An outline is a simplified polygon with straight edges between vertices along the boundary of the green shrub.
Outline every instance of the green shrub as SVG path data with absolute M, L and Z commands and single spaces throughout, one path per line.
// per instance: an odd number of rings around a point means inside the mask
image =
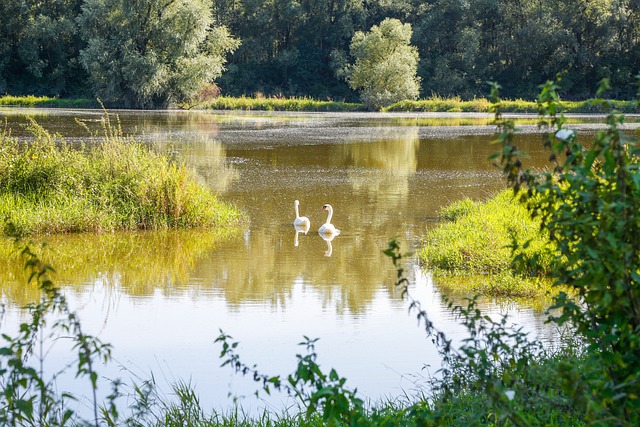
M 546 82 L 539 97 L 540 126 L 547 130 L 543 144 L 550 154 L 550 169 L 539 172 L 525 168 L 522 153 L 515 148 L 514 122 L 501 118 L 497 84 L 494 89 L 501 148 L 495 157 L 513 188 L 526 195 L 532 213 L 548 232 L 558 251 L 558 267 L 553 270 L 555 283 L 569 287 L 574 294 L 560 292 L 553 307 L 560 312 L 550 319 L 560 325 L 571 325 L 588 344 L 586 356 L 590 364 L 597 367 L 596 372 L 582 370 L 582 364 L 569 361 L 557 372 L 563 378 L 576 406 L 585 413 L 585 419 L 595 425 L 638 425 L 640 421 L 640 358 L 638 352 L 640 340 L 640 147 L 637 140 L 621 130 L 624 119 L 612 103 L 600 100 L 596 103 L 607 111 L 606 128 L 598 132 L 594 140 L 581 145 L 578 133 L 565 128 L 566 120 L 560 112 L 556 82 Z M 603 80 L 597 93 L 598 97 L 610 89 L 608 81 Z

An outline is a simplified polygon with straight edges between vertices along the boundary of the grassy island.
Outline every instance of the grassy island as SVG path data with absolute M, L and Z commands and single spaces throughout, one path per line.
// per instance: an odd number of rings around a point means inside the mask
M 175 161 L 165 154 L 158 153 L 129 137 L 123 135 L 118 126 L 109 123 L 109 116 L 105 114 L 104 135 L 73 146 L 60 136 L 49 133 L 33 120 L 28 126 L 33 137 L 28 143 L 11 136 L 10 129 L 4 129 L 0 134 L 0 234 L 16 236 L 77 232 L 97 232 L 125 230 L 207 227 L 212 228 L 241 226 L 246 220 L 244 214 L 234 207 L 219 200 L 196 176 L 186 165 Z
M 453 203 L 441 210 L 442 223 L 427 233 L 420 255 L 421 262 L 433 271 L 440 285 L 455 292 L 474 293 L 495 297 L 538 297 L 546 295 L 550 289 L 551 282 L 547 277 L 553 269 L 554 255 L 547 236 L 540 231 L 540 222 L 532 219 L 525 205 L 521 203 L 511 190 L 504 190 L 485 202 L 475 202 L 467 198 Z M 513 263 L 514 255 L 517 262 Z

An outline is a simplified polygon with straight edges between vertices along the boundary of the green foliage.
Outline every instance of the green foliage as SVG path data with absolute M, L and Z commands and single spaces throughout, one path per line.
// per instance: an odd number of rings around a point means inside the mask
M 70 393 L 57 394 L 55 390 L 55 377 L 63 372 L 56 373 L 50 381 L 42 368 L 46 350 L 41 346 L 44 341 L 51 342 L 64 337 L 73 341 L 74 362 L 67 366 L 75 368 L 76 377 L 88 380 L 92 392 L 93 424 L 98 425 L 98 405 L 96 394 L 98 376 L 94 366 L 96 360 L 109 361 L 111 352 L 111 347 L 92 336 L 84 333 L 77 315 L 71 311 L 64 296 L 49 278 L 52 268 L 42 263 L 28 247 L 21 252 L 25 260 L 25 268 L 29 273 L 29 282 L 36 282 L 42 292 L 39 303 L 27 306 L 29 320 L 21 324 L 17 335 L 13 337 L 7 334 L 2 334 L 3 343 L 0 349 L 0 424 L 5 425 L 68 425 L 76 414 L 68 408 L 68 402 L 75 399 Z
M 374 25 L 368 33 L 356 32 L 351 40 L 350 53 L 356 62 L 345 71 L 347 80 L 351 88 L 361 91 L 361 98 L 367 107 L 374 109 L 379 109 L 405 99 L 416 99 L 420 91 L 420 80 L 417 76 L 418 50 L 410 45 L 412 30 L 410 24 L 402 24 L 398 19 L 386 19 L 378 26 Z
M 346 379 L 339 376 L 334 368 L 327 374 L 322 371 L 316 360 L 315 344 L 318 339 L 311 339 L 305 336 L 304 341 L 298 344 L 306 348 L 307 354 L 303 355 L 296 355 L 298 361 L 296 371 L 287 376 L 286 383 L 278 376 L 270 376 L 260 373 L 255 366 L 249 366 L 240 361 L 240 356 L 235 352 L 238 342 L 232 342 L 232 337 L 221 332 L 215 342 L 221 343 L 222 347 L 220 356 L 223 360 L 222 366 L 230 366 L 238 373 L 245 375 L 251 375 L 255 381 L 261 383 L 264 391 L 269 394 L 272 387 L 278 390 L 284 389 L 290 394 L 296 396 L 306 409 L 306 418 L 311 419 L 319 413 L 323 425 L 333 426 L 350 425 L 358 425 L 358 420 L 363 416 L 363 401 L 356 395 L 356 391 L 345 387 Z
M 32 120 L 29 126 L 34 138 L 31 142 L 21 143 L 5 129 L 0 135 L 0 213 L 3 234 L 20 235 L 51 233 L 147 229 L 238 226 L 245 220 L 239 211 L 221 202 L 203 185 L 199 183 L 193 172 L 183 164 L 176 164 L 168 156 L 153 152 L 131 138 L 123 136 L 118 127 L 111 125 L 109 116 L 105 115 L 103 141 L 97 139 L 78 149 L 72 147 L 58 135 L 52 135 Z
M 80 60 L 87 71 L 97 96 L 109 103 L 114 103 L 128 107 L 144 108 L 164 106 L 174 103 L 191 100 L 224 71 L 225 55 L 238 47 L 239 42 L 231 36 L 225 27 L 212 27 L 210 4 L 204 0 L 177 1 L 143 0 L 86 0 L 78 19 L 81 34 L 87 45 L 80 53 Z
M 82 91 L 86 76 L 78 60 L 78 51 L 80 43 L 76 20 L 80 10 L 81 0 L 53 0 L 44 2 L 35 0 L 3 0 L 0 4 L 0 14 L 3 18 L 3 23 L 0 27 L 0 93 L 68 96 Z
M 549 275 L 554 266 L 554 252 L 545 233 L 540 232 L 540 222 L 530 218 L 527 208 L 510 191 L 505 190 L 487 201 L 482 203 L 464 199 L 453 203 L 449 206 L 442 209 L 441 215 L 446 221 L 428 232 L 420 252 L 420 258 L 425 265 L 434 270 L 438 277 L 443 278 L 451 273 L 471 276 L 470 279 L 459 281 L 458 291 L 472 291 L 494 296 L 542 296 L 549 290 L 546 282 L 537 278 Z M 455 278 L 449 282 L 456 288 Z M 519 261 L 516 265 L 512 262 L 514 257 Z
M 335 74 L 356 32 L 364 32 L 386 19 L 399 19 L 413 28 L 412 44 L 422 59 L 417 72 L 421 79 L 420 93 L 472 100 L 484 94 L 486 80 L 502 81 L 504 94 L 512 98 L 535 99 L 538 83 L 565 73 L 563 88 L 568 99 L 588 99 L 600 78 L 609 77 L 617 89 L 609 95 L 617 99 L 632 99 L 634 90 L 629 84 L 640 60 L 640 5 L 635 1 L 586 0 L 519 2 L 504 0 L 477 0 L 465 2 L 445 0 L 423 2 L 403 0 L 245 0 L 199 0 L 169 1 L 163 10 L 159 1 L 73 0 L 3 0 L 0 4 L 3 24 L 0 28 L 0 94 L 92 97 L 98 94 L 126 94 L 129 105 L 188 101 L 208 71 L 203 70 L 208 45 L 201 39 L 203 28 L 226 28 L 244 42 L 229 59 L 228 71 L 216 81 L 224 93 L 235 96 L 260 94 L 356 100 L 358 95 Z M 209 37 L 218 46 L 228 46 L 222 39 L 212 33 Z M 183 56 L 184 51 L 192 48 L 195 39 L 201 47 Z M 416 110 L 432 111 L 430 105 L 417 105 Z M 224 55 L 213 68 L 224 65 Z M 109 59 L 118 67 L 108 69 Z
M 557 351 L 548 344 L 537 339 L 533 339 L 520 328 L 509 324 L 508 316 L 501 316 L 498 321 L 480 311 L 476 297 L 468 300 L 466 306 L 455 305 L 452 301 L 448 302 L 448 309 L 457 321 L 465 328 L 466 332 L 458 347 L 435 324 L 428 314 L 410 294 L 403 264 L 403 260 L 412 254 L 401 254 L 399 244 L 393 239 L 384 253 L 391 258 L 397 271 L 396 285 L 410 304 L 409 309 L 423 326 L 442 357 L 442 366 L 430 380 L 428 398 L 411 406 L 408 411 L 412 418 L 419 420 L 418 425 L 465 425 L 474 426 L 497 425 L 536 426 L 540 425 L 567 426 L 583 426 L 583 413 L 574 403 L 572 390 L 567 385 L 566 378 L 557 374 L 569 365 L 592 375 L 601 367 L 593 364 L 584 356 L 581 340 L 571 338 L 572 331 L 568 330 L 569 335 L 563 338 Z
M 35 96 L 31 95 L 27 96 L 19 96 L 21 97 L 5 95 L 0 97 L 0 106 L 38 107 L 72 108 L 99 108 L 100 104 L 97 100 L 83 99 L 66 99 L 52 98 L 45 96 Z
M 557 247 L 559 267 L 553 271 L 556 283 L 567 285 L 576 295 L 559 294 L 554 306 L 561 313 L 551 319 L 561 325 L 570 323 L 587 342 L 589 362 L 601 367 L 596 373 L 583 372 L 574 365 L 569 365 L 561 373 L 565 377 L 576 404 L 586 415 L 586 419 L 593 422 L 622 425 L 637 425 L 640 421 L 640 414 L 638 410 L 640 361 L 638 350 L 640 343 L 640 230 L 640 151 L 637 140 L 620 130 L 625 118 L 604 101 L 598 102 L 608 113 L 606 120 L 607 128 L 598 132 L 594 140 L 582 145 L 575 131 L 566 129 L 564 116 L 559 114 L 557 84 L 548 81 L 543 87 L 539 98 L 540 126 L 547 131 L 543 144 L 549 152 L 551 168 L 542 172 L 526 169 L 515 144 L 513 123 L 500 117 L 497 87 L 494 87 L 494 97 L 497 103 L 501 150 L 495 157 L 514 189 L 522 189 L 527 196 L 532 214 L 539 218 Z M 598 96 L 611 88 L 605 79 L 598 90 Z
M 327 111 L 331 112 L 340 111 L 359 111 L 364 110 L 363 104 L 329 101 L 320 101 L 307 98 L 276 98 L 278 97 L 264 98 L 232 97 L 221 96 L 211 101 L 197 105 L 198 108 L 202 108 L 218 110 L 255 110 L 278 111 Z
M 488 99 L 484 98 L 475 98 L 472 100 L 465 101 L 457 97 L 449 98 L 442 98 L 434 95 L 430 98 L 413 101 L 406 100 L 395 103 L 382 110 L 391 112 L 398 111 L 433 112 L 492 112 L 492 105 Z M 601 111 L 594 102 L 594 99 L 582 101 L 559 101 L 558 105 L 564 113 L 600 113 Z M 534 101 L 519 100 L 501 100 L 501 111 L 513 113 L 538 113 L 538 104 Z M 638 110 L 636 101 L 621 101 L 611 100 L 609 101 L 618 111 L 629 113 L 636 113 Z
M 269 96 L 312 96 L 319 99 L 331 98 L 352 100 L 356 98 L 346 84 L 336 79 L 330 61 L 330 54 L 335 49 L 346 50 L 355 31 L 363 27 L 366 19 L 365 13 L 366 5 L 360 0 L 336 0 L 329 2 L 322 0 L 287 0 L 249 1 L 213 0 L 214 19 L 230 28 L 233 34 L 241 34 L 242 44 L 230 60 L 229 72 L 220 78 L 220 84 L 225 92 L 235 96 L 263 93 Z

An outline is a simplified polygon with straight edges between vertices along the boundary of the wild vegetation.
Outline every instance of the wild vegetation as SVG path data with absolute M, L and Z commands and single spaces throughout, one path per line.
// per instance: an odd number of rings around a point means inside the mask
M 2 219 L 1 234 L 13 236 L 75 232 L 97 232 L 119 230 L 206 227 L 231 227 L 241 225 L 245 220 L 244 214 L 233 207 L 220 201 L 209 189 L 198 181 L 196 176 L 186 165 L 173 161 L 169 156 L 155 152 L 131 138 L 123 135 L 117 124 L 111 124 L 108 114 L 105 114 L 104 135 L 78 147 L 74 147 L 60 136 L 51 134 L 33 121 L 28 125 L 34 139 L 24 143 L 11 136 L 10 128 L 0 132 L 0 215 Z
M 100 104 L 97 100 L 85 99 L 77 99 L 67 98 L 63 99 L 59 98 L 53 98 L 45 96 L 35 96 L 31 95 L 27 96 L 14 96 L 6 95 L 4 96 L 0 96 L 0 106 L 34 107 L 76 108 L 99 108 Z
M 555 252 L 545 232 L 540 232 L 540 220 L 532 219 L 525 205 L 509 190 L 505 190 L 485 202 L 475 202 L 469 199 L 460 200 L 442 209 L 441 214 L 444 222 L 427 233 L 419 255 L 422 263 L 438 277 L 438 283 L 458 293 L 477 294 L 499 297 L 523 297 L 544 298 L 551 290 L 549 276 L 556 265 Z M 515 242 L 527 242 L 526 247 L 514 246 Z M 519 262 L 513 264 L 514 255 Z
M 319 101 L 308 98 L 258 97 L 251 98 L 247 97 L 236 97 L 220 96 L 214 99 L 200 103 L 195 103 L 194 108 L 200 108 L 218 110 L 254 110 L 277 111 L 331 111 L 329 112 L 343 111 L 347 112 L 354 111 L 361 111 L 365 110 L 364 105 L 359 103 L 353 103 L 330 101 Z
M 420 80 L 416 74 L 419 59 L 417 49 L 410 45 L 412 30 L 410 24 L 403 24 L 399 20 L 387 18 L 381 22 L 379 26 L 374 25 L 368 33 L 356 32 L 353 37 L 350 46 L 350 54 L 353 58 L 353 64 L 339 52 L 334 52 L 333 61 L 337 69 L 337 74 L 345 78 L 352 89 L 359 90 L 361 99 L 368 109 L 379 109 L 399 101 L 407 99 L 412 100 L 418 98 L 420 90 Z

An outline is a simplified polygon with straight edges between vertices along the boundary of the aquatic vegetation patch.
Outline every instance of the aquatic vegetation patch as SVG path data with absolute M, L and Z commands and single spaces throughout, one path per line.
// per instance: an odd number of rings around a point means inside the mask
M 546 294 L 551 289 L 550 282 L 546 277 L 553 270 L 555 255 L 547 237 L 540 229 L 540 222 L 532 219 L 526 206 L 509 190 L 505 190 L 485 202 L 476 202 L 467 198 L 453 203 L 441 210 L 443 221 L 435 228 L 428 231 L 420 253 L 421 262 L 439 277 L 448 279 L 442 281 L 462 292 L 477 293 L 499 297 L 511 296 L 524 297 L 532 297 Z M 463 284 L 455 285 L 454 276 L 466 276 Z
M 235 207 L 221 201 L 203 184 L 189 167 L 126 136 L 105 115 L 104 136 L 73 146 L 58 135 L 53 135 L 32 120 L 28 126 L 33 138 L 25 142 L 12 137 L 9 129 L 3 130 L 0 136 L 0 231 L 4 235 L 16 236 L 78 232 L 101 232 L 119 230 L 240 226 L 246 222 L 246 216 Z

